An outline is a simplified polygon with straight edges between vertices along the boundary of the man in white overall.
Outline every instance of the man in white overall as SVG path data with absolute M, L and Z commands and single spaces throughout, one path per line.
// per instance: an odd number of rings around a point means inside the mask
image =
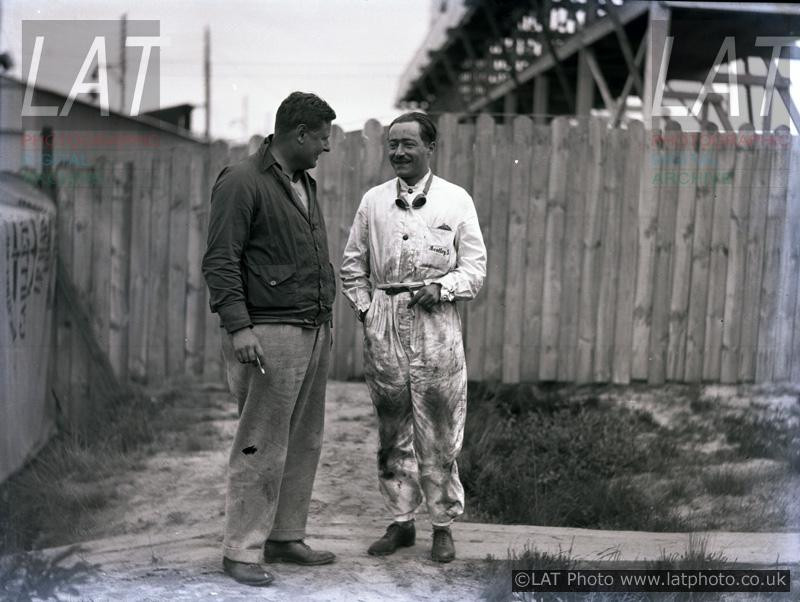
M 346 245 L 341 272 L 343 292 L 364 324 L 365 346 L 365 376 L 379 421 L 378 465 L 380 489 L 394 522 L 368 550 L 371 555 L 389 555 L 401 546 L 413 546 L 415 539 L 414 515 L 424 496 L 433 526 L 432 559 L 447 563 L 456 556 L 449 524 L 464 511 L 464 494 L 455 463 L 462 443 L 466 410 L 467 378 L 460 318 L 454 301 L 475 298 L 485 278 L 486 252 L 473 201 L 464 189 L 432 174 L 428 166 L 436 144 L 436 128 L 429 116 L 414 111 L 400 116 L 389 125 L 388 154 L 397 177 L 368 191 L 361 201 Z

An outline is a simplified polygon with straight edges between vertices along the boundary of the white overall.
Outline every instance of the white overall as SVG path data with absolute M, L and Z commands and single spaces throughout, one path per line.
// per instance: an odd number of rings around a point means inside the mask
M 365 376 L 379 420 L 378 466 L 381 492 L 395 520 L 410 520 L 421 503 L 424 494 L 433 525 L 446 525 L 463 512 L 464 494 L 458 475 L 456 460 L 461 448 L 466 410 L 467 378 L 460 319 L 454 300 L 475 298 L 485 277 L 486 253 L 474 205 L 467 191 L 434 175 L 423 207 L 405 210 L 397 206 L 397 178 L 378 186 L 365 193 L 357 212 L 345 250 L 341 273 L 343 292 L 357 311 L 367 311 L 364 322 L 365 348 Z M 398 283 L 425 283 L 440 282 L 443 300 L 430 313 L 418 305 L 408 309 L 411 292 L 395 294 L 377 287 Z M 408 205 L 421 190 L 427 175 L 409 195 L 405 183 L 401 187 Z

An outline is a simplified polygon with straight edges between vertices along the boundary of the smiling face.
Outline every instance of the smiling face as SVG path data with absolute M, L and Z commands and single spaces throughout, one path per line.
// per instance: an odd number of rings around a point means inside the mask
M 331 125 L 329 121 L 316 129 L 309 129 L 304 126 L 298 127 L 297 148 L 297 160 L 301 165 L 298 169 L 310 169 L 316 166 L 319 156 L 324 152 L 330 152 L 330 141 Z
M 411 185 L 416 184 L 428 171 L 430 162 L 435 146 L 435 142 L 425 143 L 420 136 L 420 124 L 414 121 L 396 123 L 390 127 L 388 138 L 388 150 L 390 162 L 397 176 L 401 178 Z

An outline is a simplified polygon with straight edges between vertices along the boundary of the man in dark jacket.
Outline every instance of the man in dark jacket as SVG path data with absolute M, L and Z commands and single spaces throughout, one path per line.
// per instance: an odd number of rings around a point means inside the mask
M 221 171 L 212 191 L 207 248 L 202 269 L 209 289 L 211 310 L 219 315 L 224 330 L 223 347 L 229 387 L 238 404 L 239 421 L 229 460 L 223 559 L 224 571 L 239 582 L 264 586 L 273 580 L 261 561 L 316 565 L 334 562 L 334 554 L 310 549 L 303 541 L 310 498 L 322 441 L 326 382 L 331 344 L 331 319 L 335 290 L 333 268 L 329 261 L 325 225 L 317 200 L 315 181 L 304 171 L 315 166 L 321 153 L 328 152 L 331 123 L 336 115 L 326 102 L 313 94 L 294 92 L 282 102 L 276 114 L 275 135 L 267 138 L 256 154 Z

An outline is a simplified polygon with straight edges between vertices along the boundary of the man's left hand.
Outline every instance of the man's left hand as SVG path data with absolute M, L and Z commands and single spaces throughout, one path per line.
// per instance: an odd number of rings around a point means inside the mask
M 407 307 L 410 308 L 418 304 L 426 311 L 430 312 L 437 303 L 439 303 L 440 299 L 441 284 L 437 283 L 432 283 L 417 291 L 412 298 Z

